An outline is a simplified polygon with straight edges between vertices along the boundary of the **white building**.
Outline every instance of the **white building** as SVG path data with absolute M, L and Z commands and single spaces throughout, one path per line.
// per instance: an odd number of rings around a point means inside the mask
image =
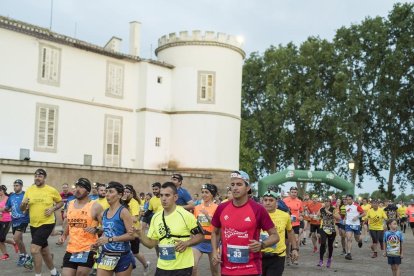
M 225 171 L 238 169 L 242 65 L 245 54 L 235 37 L 220 33 L 198 31 L 174 33 L 161 37 L 156 50 L 157 60 L 148 60 L 139 58 L 140 40 L 140 22 L 130 22 L 129 54 L 119 52 L 121 39 L 114 37 L 103 47 L 98 46 L 53 32 L 43 28 L 0 16 L 0 160 L 25 160 L 66 164 L 151 170 L 168 170 Z

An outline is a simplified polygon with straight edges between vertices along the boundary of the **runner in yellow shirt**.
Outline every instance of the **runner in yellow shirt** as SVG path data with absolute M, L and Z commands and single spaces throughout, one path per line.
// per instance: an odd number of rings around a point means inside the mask
M 139 221 L 140 211 L 140 203 L 141 201 L 132 185 L 127 184 L 124 185 L 124 189 L 123 202 L 127 205 L 133 219 L 133 227 L 138 228 L 142 228 Z M 143 266 L 144 270 L 144 273 L 148 273 L 150 269 L 150 262 L 146 260 L 143 254 L 139 253 L 140 241 L 138 237 L 135 237 L 135 239 L 130 241 L 131 246 L 131 250 L 133 254 Z
M 383 242 L 384 228 L 384 222 L 387 218 L 386 214 L 383 209 L 380 209 L 378 200 L 372 200 L 371 205 L 372 203 L 372 207 L 368 212 L 366 216 L 368 221 L 369 229 L 372 240 L 371 251 L 372 249 L 372 258 L 376 258 L 378 256 L 377 251 L 377 246 L 378 242 L 380 243 L 380 247 L 382 251 L 384 248 Z
M 34 178 L 34 185 L 30 186 L 25 193 L 22 203 L 20 207 L 21 211 L 29 210 L 30 226 L 32 239 L 31 248 L 31 252 L 34 263 L 35 273 L 39 275 L 41 274 L 42 264 L 42 259 L 44 260 L 52 275 L 61 275 L 54 266 L 52 257 L 49 249 L 47 240 L 54 228 L 56 219 L 54 212 L 63 206 L 63 201 L 58 191 L 54 188 L 45 184 L 45 182 L 47 175 L 46 171 L 42 169 L 37 169 Z M 29 267 L 32 260 L 30 259 L 26 261 L 25 266 Z
M 263 196 L 263 205 L 268 212 L 271 219 L 275 225 L 280 241 L 273 246 L 262 249 L 262 276 L 278 276 L 283 274 L 285 262 L 286 252 L 285 234 L 287 231 L 288 240 L 292 247 L 291 253 L 291 257 L 294 262 L 298 259 L 298 246 L 294 232 L 291 223 L 291 218 L 289 214 L 276 208 L 278 205 L 278 200 L 280 200 L 280 196 L 276 193 L 272 191 L 268 191 Z M 262 242 L 268 238 L 268 233 L 262 231 L 260 235 Z
M 407 221 L 407 217 L 406 213 L 408 208 L 403 201 L 400 201 L 400 205 L 398 208 L 397 212 L 399 215 L 399 222 L 401 231 L 404 233 L 406 232 Z
M 368 228 L 367 215 L 365 215 L 365 216 L 361 218 L 362 234 L 362 238 L 366 244 L 368 241 Z M 364 211 L 366 214 L 370 208 L 371 210 L 371 203 L 370 205 L 367 198 L 363 198 L 361 207 Z
M 155 214 L 152 219 L 147 237 L 141 229 L 134 229 L 140 238 L 142 243 L 148 248 L 152 248 L 158 244 L 159 245 L 160 255 L 158 259 L 156 272 L 155 275 L 191 275 L 194 264 L 194 259 L 191 247 L 203 241 L 204 237 L 202 229 L 193 215 L 180 206 L 177 206 L 175 202 L 178 198 L 177 189 L 174 183 L 170 182 L 166 182 L 161 187 L 161 200 L 164 210 Z

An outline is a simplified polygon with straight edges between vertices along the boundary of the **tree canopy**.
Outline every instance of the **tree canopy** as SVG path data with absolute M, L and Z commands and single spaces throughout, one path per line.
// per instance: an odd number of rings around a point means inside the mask
M 311 36 L 299 46 L 292 44 L 271 46 L 262 54 L 252 53 L 246 61 L 243 69 L 240 167 L 250 173 L 253 180 L 289 168 L 308 170 L 329 170 L 361 186 L 365 176 L 374 177 L 378 183 L 378 189 L 388 198 L 394 198 L 395 183 L 403 190 L 407 187 L 414 187 L 414 3 L 396 4 L 387 18 L 367 18 L 360 23 L 338 29 L 332 42 Z M 355 160 L 355 169 L 350 172 L 347 164 L 350 159 Z M 306 183 L 298 184 L 300 191 L 306 190 Z M 388 178 L 381 176 L 384 171 L 388 172 Z

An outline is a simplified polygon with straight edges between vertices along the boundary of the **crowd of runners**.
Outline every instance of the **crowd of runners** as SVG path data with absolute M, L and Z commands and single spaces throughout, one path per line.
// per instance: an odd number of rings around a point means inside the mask
M 152 184 L 152 192 L 138 194 L 132 185 L 112 181 L 106 184 L 92 183 L 87 178 L 79 178 L 73 185 L 63 184 L 61 192 L 46 184 L 47 174 L 44 169 L 37 169 L 34 176 L 34 184 L 23 190 L 23 180 L 17 179 L 13 184 L 14 192 L 9 194 L 5 185 L 0 186 L 0 259 L 6 261 L 10 258 L 6 244 L 10 244 L 19 256 L 16 266 L 21 266 L 39 276 L 44 262 L 52 275 L 131 275 L 137 259 L 146 275 L 151 265 L 139 251 L 141 244 L 149 248 L 154 248 L 157 259 L 155 275 L 164 276 L 215 275 L 282 275 L 286 265 L 300 265 L 300 248 L 311 242 L 316 257 L 315 266 L 334 267 L 333 256 L 334 247 L 341 251 L 344 258 L 351 263 L 354 240 L 359 248 L 368 243 L 372 252 L 371 257 L 386 256 L 394 275 L 400 275 L 399 266 L 404 255 L 403 246 L 404 234 L 409 227 L 414 235 L 414 199 L 407 205 L 403 202 L 382 201 L 364 198 L 358 203 L 352 195 L 344 195 L 337 199 L 334 194 L 328 198 L 321 198 L 316 194 L 299 198 L 297 188 L 293 186 L 285 196 L 270 190 L 259 198 L 253 198 L 248 174 L 242 171 L 233 171 L 229 177 L 228 191 L 225 199 L 219 196 L 217 186 L 209 183 L 200 186 L 200 193 L 192 197 L 183 186 L 183 176 L 178 173 L 172 174 L 171 180 L 162 184 L 157 182 Z M 59 235 L 57 244 L 66 250 L 62 261 L 54 259 L 47 243 L 50 235 Z M 210 265 L 210 271 L 199 271 L 198 266 L 203 255 L 207 255 Z M 30 224 L 31 248 L 26 248 L 22 238 Z M 62 232 L 55 231 L 56 221 L 55 213 L 61 209 Z M 11 226 L 13 239 L 6 239 Z

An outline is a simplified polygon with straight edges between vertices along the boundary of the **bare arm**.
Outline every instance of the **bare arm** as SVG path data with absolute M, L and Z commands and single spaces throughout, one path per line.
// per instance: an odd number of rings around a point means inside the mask
M 218 249 L 219 249 L 219 245 L 221 238 L 221 229 L 219 228 L 214 227 L 211 236 L 212 254 L 212 261 L 214 265 L 216 265 L 221 262 L 221 254 Z
M 249 249 L 253 252 L 258 252 L 262 249 L 268 247 L 269 247 L 277 243 L 280 239 L 280 238 L 277 231 L 275 227 L 274 227 L 266 231 L 268 232 L 269 238 L 264 241 L 260 242 L 256 240 L 250 240 Z
M 140 240 L 140 242 L 148 248 L 151 249 L 158 245 L 158 240 L 154 240 L 146 236 L 144 231 L 143 233 L 141 229 L 133 229 L 133 232 L 137 233 L 138 236 Z
M 186 210 L 189 211 L 194 209 L 195 205 L 193 201 L 191 200 L 187 202 L 187 205 L 183 205 L 182 207 Z

